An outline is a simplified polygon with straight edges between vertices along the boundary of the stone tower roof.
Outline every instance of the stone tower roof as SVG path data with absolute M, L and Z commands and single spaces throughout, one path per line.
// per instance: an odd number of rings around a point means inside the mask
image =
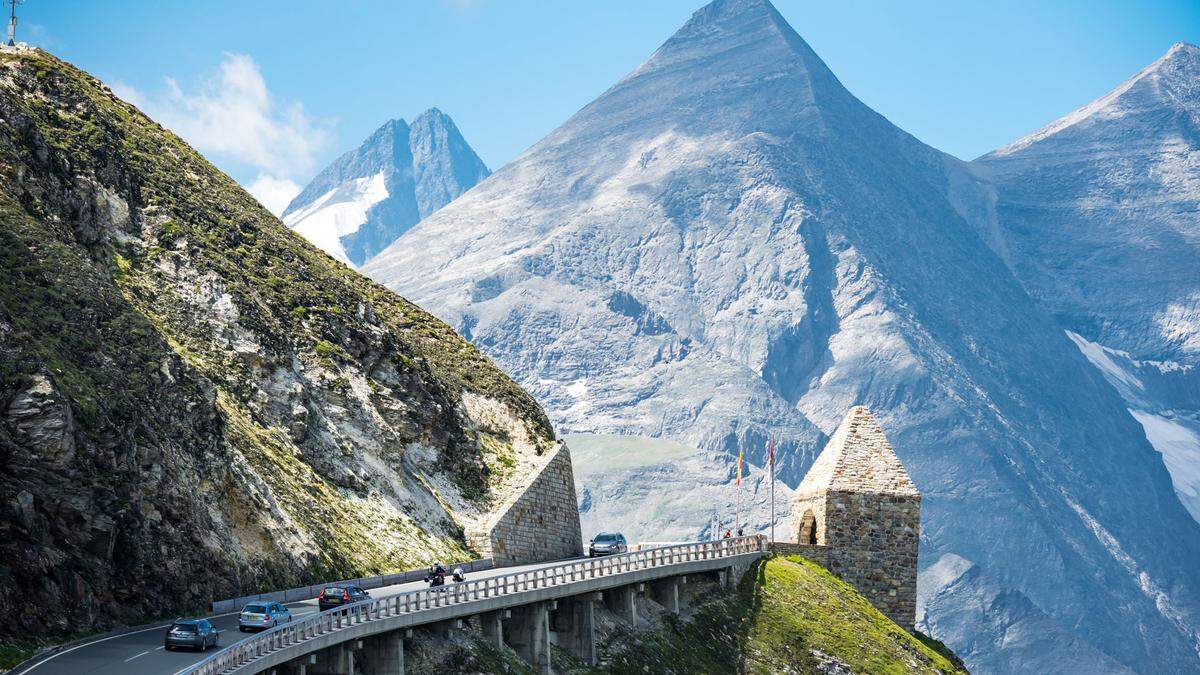
M 810 493 L 822 490 L 833 490 L 919 496 L 919 492 L 892 448 L 883 431 L 866 407 L 856 406 L 850 410 L 806 475 L 795 494 Z

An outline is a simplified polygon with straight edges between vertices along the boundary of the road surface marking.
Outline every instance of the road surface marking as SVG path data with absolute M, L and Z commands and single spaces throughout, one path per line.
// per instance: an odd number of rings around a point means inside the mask
M 144 651 L 134 656 L 124 660 L 127 663 L 133 660 L 149 653 L 149 651 Z
M 173 622 L 110 636 L 98 639 L 78 645 L 55 653 L 20 672 L 20 675 L 24 675 L 47 663 L 57 657 L 74 651 L 81 648 L 90 646 L 110 640 L 129 636 L 154 630 L 160 630 L 169 627 Z M 241 612 L 231 612 L 225 614 L 217 615 L 207 618 L 221 618 L 235 615 Z

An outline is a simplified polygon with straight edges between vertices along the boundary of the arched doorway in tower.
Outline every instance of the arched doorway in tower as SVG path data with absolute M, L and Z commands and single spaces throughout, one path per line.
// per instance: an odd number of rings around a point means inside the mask
M 799 544 L 817 545 L 817 527 L 815 517 L 811 509 L 805 511 L 802 517 L 799 538 Z

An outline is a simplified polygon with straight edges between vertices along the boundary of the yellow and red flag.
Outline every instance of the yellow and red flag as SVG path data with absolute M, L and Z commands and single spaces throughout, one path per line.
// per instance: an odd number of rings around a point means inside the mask
M 736 484 L 740 486 L 742 475 L 743 457 L 743 453 L 740 449 L 739 451 L 737 467 L 737 473 Z

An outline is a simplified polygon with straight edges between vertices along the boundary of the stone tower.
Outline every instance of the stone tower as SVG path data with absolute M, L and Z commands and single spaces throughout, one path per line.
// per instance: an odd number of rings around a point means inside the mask
M 898 624 L 911 630 L 915 622 L 916 589 L 920 520 L 920 495 L 878 424 L 867 408 L 859 406 L 851 409 L 810 469 L 793 496 L 792 521 L 792 541 L 800 544 L 826 546 L 829 570 L 854 586 L 878 609 Z

